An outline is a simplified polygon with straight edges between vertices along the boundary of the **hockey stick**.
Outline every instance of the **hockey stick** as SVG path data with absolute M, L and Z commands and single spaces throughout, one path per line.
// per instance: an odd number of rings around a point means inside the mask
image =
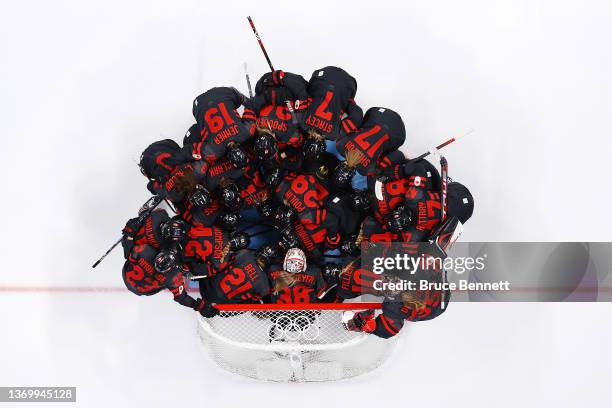
M 272 72 L 273 70 L 274 72 L 274 68 L 272 64 L 265 48 L 258 33 L 253 21 L 250 16 L 246 16 L 249 22 L 257 40 L 264 55 L 269 66 Z
M 140 208 L 145 210 L 138 216 L 137 224 L 138 229 L 150 214 L 163 200 L 160 196 L 153 196 Z M 96 268 L 117 245 L 124 239 L 125 235 L 121 235 L 123 236 L 111 246 L 92 266 L 92 268 Z
M 246 16 L 249 22 L 266 60 L 269 66 L 271 71 L 273 72 L 275 71 L 270 59 L 261 39 L 252 19 L 250 16 Z M 294 109 L 290 101 L 288 99 L 285 103 L 291 115 L 292 123 L 297 126 L 297 119 L 294 113 Z
M 176 214 L 178 214 L 178 211 L 176 209 L 168 199 L 164 199 L 164 201 L 171 210 Z
M 454 138 L 452 138 L 446 141 L 435 147 L 436 150 L 439 150 L 456 141 L 457 141 L 474 132 L 474 129 L 470 129 L 470 130 L 461 136 Z M 424 153 L 417 157 L 409 160 L 409 162 L 414 162 L 424 158 L 430 155 L 431 154 L 430 150 L 429 152 Z
M 440 196 L 441 202 L 441 223 L 446 219 L 447 213 L 447 199 L 448 177 L 448 163 L 444 156 L 441 156 L 440 160 L 441 172 L 441 192 Z
M 244 68 L 247 85 L 248 86 L 249 96 L 251 99 L 253 96 L 253 94 L 250 79 L 247 68 L 247 64 L 245 61 L 244 66 Z

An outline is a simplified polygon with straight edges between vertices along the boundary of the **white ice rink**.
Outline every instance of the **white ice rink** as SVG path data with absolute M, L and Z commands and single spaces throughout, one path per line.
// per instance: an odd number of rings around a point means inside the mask
M 254 18 L 275 66 L 310 78 L 311 71 L 326 65 L 340 65 L 358 79 L 357 102 L 364 108 L 384 105 L 402 114 L 408 134 L 405 151 L 414 156 L 441 141 L 475 127 L 476 133 L 446 149 L 451 176 L 467 184 L 475 198 L 476 210 L 461 239 L 468 241 L 612 241 L 611 194 L 608 181 L 612 126 L 612 6 L 606 1 L 505 0 L 332 2 L 142 1 L 22 1 L 0 5 L 0 161 L 3 220 L 0 224 L 0 386 L 78 386 L 78 407 L 160 406 L 247 407 L 314 406 L 380 407 L 398 403 L 407 406 L 566 407 L 611 405 L 611 304 L 452 304 L 443 316 L 429 323 L 410 325 L 399 349 L 385 368 L 358 379 L 328 384 L 266 384 L 236 377 L 214 368 L 204 355 L 195 332 L 195 316 L 164 295 L 141 299 L 126 292 L 49 292 L 49 288 L 68 287 L 91 288 L 121 287 L 122 256 L 117 250 L 94 271 L 90 266 L 117 237 L 124 223 L 148 196 L 144 179 L 135 164 L 143 148 L 163 136 L 179 140 L 192 122 L 191 103 L 196 95 L 213 86 L 235 86 L 246 92 L 241 63 L 248 62 L 253 82 L 268 69 L 246 21 L 248 13 Z M 43 291 L 22 292 L 14 288 L 39 288 Z

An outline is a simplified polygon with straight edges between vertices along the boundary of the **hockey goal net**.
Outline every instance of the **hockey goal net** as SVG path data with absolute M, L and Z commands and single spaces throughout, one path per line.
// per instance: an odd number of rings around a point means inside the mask
M 345 319 L 353 312 L 369 309 L 380 311 L 381 303 L 331 303 L 329 304 L 287 305 L 262 304 L 258 305 L 216 305 L 222 312 L 213 318 L 199 318 L 198 330 L 200 337 L 212 360 L 219 366 L 231 372 L 260 380 L 287 382 L 318 381 L 336 380 L 353 377 L 372 370 L 384 363 L 398 339 L 382 339 L 375 336 L 346 330 L 342 324 L 343 314 Z

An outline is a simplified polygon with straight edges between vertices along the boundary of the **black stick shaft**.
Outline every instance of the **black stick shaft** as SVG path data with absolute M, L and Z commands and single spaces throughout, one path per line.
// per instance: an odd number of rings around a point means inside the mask
M 247 18 L 255 35 L 258 42 L 262 51 L 271 70 L 272 71 L 274 71 L 274 68 L 267 53 L 267 52 L 259 35 L 252 19 L 249 15 Z
M 145 202 L 145 206 L 149 206 L 139 217 L 138 223 L 139 227 L 144 221 L 151 213 L 163 200 L 158 196 L 154 196 Z M 124 236 L 123 236 L 111 246 L 100 259 L 95 262 L 92 266 L 92 268 L 96 268 L 105 257 L 123 240 Z
M 440 157 L 441 173 L 441 183 L 442 181 L 440 198 L 441 200 L 441 223 L 446 219 L 447 211 L 447 198 L 448 176 L 448 163 L 444 156 Z
M 274 71 L 274 68 L 272 64 L 265 48 L 256 28 L 252 19 L 249 15 L 247 18 L 249 22 L 259 44 L 262 51 L 271 70 Z M 292 119 L 292 124 L 296 125 L 298 122 L 292 105 L 290 101 L 286 101 L 286 104 Z
M 96 268 L 98 264 L 100 264 L 102 260 L 104 260 L 107 255 L 119 244 L 120 244 L 123 239 L 123 237 L 122 237 L 112 245 L 105 253 L 105 254 L 92 265 L 92 268 Z

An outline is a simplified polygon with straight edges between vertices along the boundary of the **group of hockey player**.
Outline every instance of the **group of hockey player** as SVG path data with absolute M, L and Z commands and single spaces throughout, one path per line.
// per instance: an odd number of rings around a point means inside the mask
M 153 143 L 142 152 L 139 165 L 154 198 L 140 210 L 139 216 L 128 221 L 123 230 L 122 244 L 126 261 L 122 275 L 127 288 L 137 295 L 152 295 L 168 288 L 175 301 L 209 318 L 219 313 L 216 304 L 239 303 L 292 303 L 339 302 L 365 294 L 384 297 L 383 313 L 377 316 L 370 311 L 358 313 L 344 326 L 349 330 L 364 331 L 386 338 L 397 334 L 406 320 L 427 320 L 440 314 L 448 302 L 448 294 L 437 291 L 401 291 L 386 294 L 374 289 L 372 282 L 381 277 L 361 262 L 360 249 L 369 243 L 409 243 L 432 242 L 469 219 L 473 210 L 473 198 L 464 185 L 442 178 L 435 165 L 424 159 L 410 160 L 399 150 L 407 136 L 400 114 L 386 107 L 372 107 L 364 113 L 355 100 L 357 81 L 341 68 L 330 66 L 315 70 L 309 81 L 297 74 L 277 70 L 264 74 L 256 84 L 254 96 L 247 97 L 232 87 L 214 87 L 193 100 L 194 122 L 180 144 L 167 138 Z M 200 297 L 190 297 L 185 282 L 198 282 Z M 157 206 L 163 200 L 174 213 L 173 217 Z M 442 270 L 431 279 L 444 279 Z

